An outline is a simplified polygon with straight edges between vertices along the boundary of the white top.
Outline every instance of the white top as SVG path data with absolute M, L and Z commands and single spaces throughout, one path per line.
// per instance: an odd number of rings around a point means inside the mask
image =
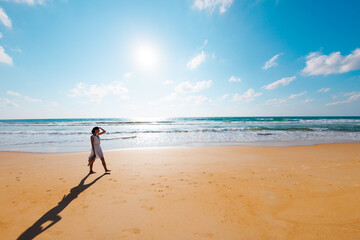
M 100 144 L 100 137 L 96 135 L 92 135 L 91 137 L 93 138 L 94 150 L 95 150 L 96 158 L 103 158 L 103 154 Z M 90 156 L 94 154 L 93 151 L 93 149 L 91 149 L 91 153 Z

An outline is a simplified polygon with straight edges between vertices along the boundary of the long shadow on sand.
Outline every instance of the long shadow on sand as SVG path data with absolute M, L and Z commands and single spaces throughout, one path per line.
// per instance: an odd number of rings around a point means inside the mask
M 72 201 L 78 197 L 78 195 L 84 191 L 108 173 L 104 173 L 104 174 L 98 177 L 88 184 L 84 184 L 85 180 L 89 177 L 90 174 L 86 175 L 80 182 L 78 186 L 73 187 L 68 195 L 64 195 L 63 199 L 58 203 L 59 204 L 47 212 L 17 238 L 19 240 L 27 240 L 32 239 L 39 235 L 61 220 L 61 216 L 58 214 L 67 207 Z M 50 220 L 50 224 L 45 227 L 41 226 L 44 224 Z

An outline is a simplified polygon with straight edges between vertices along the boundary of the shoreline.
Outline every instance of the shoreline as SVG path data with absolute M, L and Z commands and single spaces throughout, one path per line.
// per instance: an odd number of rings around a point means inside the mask
M 221 144 L 216 143 L 212 144 L 200 144 L 200 143 L 180 145 L 158 146 L 133 147 L 127 148 L 106 149 L 102 148 L 104 153 L 105 152 L 115 151 L 130 150 L 155 149 L 188 148 L 195 148 L 218 147 L 238 146 L 251 147 L 275 147 L 284 148 L 288 147 L 307 146 L 327 145 L 336 144 L 353 144 L 360 143 L 360 141 L 356 141 L 358 142 L 340 142 L 318 143 L 309 143 L 290 145 L 283 145 L 279 144 L 275 145 L 251 144 L 248 143 L 244 144 L 240 144 L 236 143 L 232 144 L 231 143 Z M 89 153 L 90 151 L 85 151 L 63 152 L 42 152 L 22 151 L 0 150 L 0 153 L 20 153 L 43 154 L 61 154 L 84 153 Z
M 205 146 L 243 145 L 250 146 L 281 146 L 310 145 L 328 143 L 359 142 L 360 136 L 360 117 L 314 117 L 310 116 L 282 117 L 275 117 L 210 117 L 190 118 L 150 119 L 145 120 L 137 119 L 109 119 L 105 118 L 93 119 L 49 119 L 27 120 L 11 120 L 0 122 L 4 129 L 0 132 L 3 141 L 0 145 L 0 150 L 6 151 L 48 153 L 69 152 L 87 152 L 91 148 L 89 139 L 91 135 L 90 131 L 93 126 L 100 125 L 106 129 L 107 134 L 101 137 L 103 151 L 107 150 L 152 147 Z

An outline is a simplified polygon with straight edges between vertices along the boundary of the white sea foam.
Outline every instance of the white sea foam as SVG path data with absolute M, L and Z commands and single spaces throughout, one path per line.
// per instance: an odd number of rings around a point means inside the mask
M 141 147 L 169 146 L 188 145 L 212 145 L 235 144 L 270 145 L 292 145 L 337 142 L 360 142 L 360 117 L 338 117 L 334 118 L 328 117 L 254 117 L 234 118 L 182 118 L 151 121 L 140 121 L 125 119 L 91 119 L 23 120 L 0 120 L 0 135 L 2 140 L 0 144 L 0 150 L 16 151 L 54 152 L 77 151 L 88 151 L 90 147 L 90 132 L 93 126 L 99 125 L 107 130 L 107 134 L 102 135 L 104 149 L 111 149 Z

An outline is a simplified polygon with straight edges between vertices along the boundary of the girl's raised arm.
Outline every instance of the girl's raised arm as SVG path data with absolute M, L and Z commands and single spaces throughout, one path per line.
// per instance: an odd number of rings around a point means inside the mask
M 101 132 L 97 135 L 101 135 L 106 133 L 106 132 L 103 128 L 99 127 L 100 130 L 101 128 L 102 132 Z

